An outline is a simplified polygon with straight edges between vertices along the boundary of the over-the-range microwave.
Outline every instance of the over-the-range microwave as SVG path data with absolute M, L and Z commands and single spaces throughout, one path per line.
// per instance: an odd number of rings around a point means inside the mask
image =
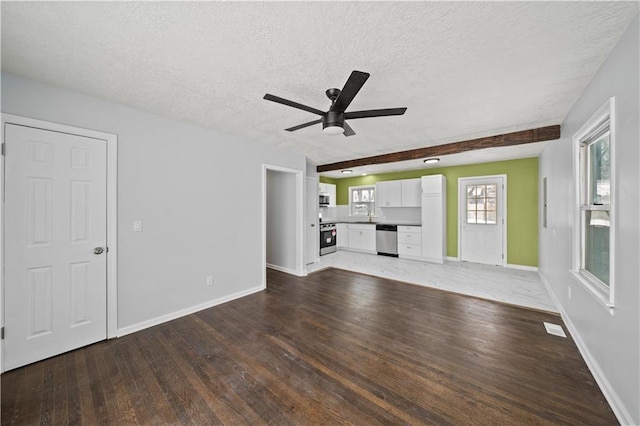
M 326 193 L 320 193 L 319 196 L 319 206 L 328 206 L 330 203 L 330 195 Z

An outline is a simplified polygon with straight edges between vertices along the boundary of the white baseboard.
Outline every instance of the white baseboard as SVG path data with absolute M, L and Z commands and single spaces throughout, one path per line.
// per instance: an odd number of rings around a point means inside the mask
M 576 328 L 543 274 L 539 273 L 538 275 L 551 296 L 553 301 L 560 312 L 561 316 L 581 355 L 595 380 L 621 425 L 631 425 L 636 424 L 630 413 L 626 408 L 609 382 L 604 373 L 584 342 Z
M 534 267 L 525 265 L 513 264 L 508 264 L 508 262 L 505 266 L 506 268 L 524 270 L 529 271 L 538 272 L 538 267 Z M 457 257 L 447 256 L 447 261 L 450 261 L 459 262 L 459 258 Z
M 157 325 L 215 306 L 224 303 L 264 290 L 266 287 L 262 285 L 255 287 L 213 300 L 168 314 L 135 324 L 118 329 L 117 337 L 121 337 Z
M 421 257 L 421 260 L 427 262 L 431 263 L 444 264 L 445 262 L 445 258 L 439 258 L 425 257 Z
M 536 272 L 538 272 L 538 267 L 529 266 L 525 265 L 511 264 L 506 263 L 506 268 L 522 270 Z
M 268 268 L 286 273 L 293 275 L 300 276 L 297 272 L 296 270 L 279 266 L 277 265 L 267 263 L 266 266 Z

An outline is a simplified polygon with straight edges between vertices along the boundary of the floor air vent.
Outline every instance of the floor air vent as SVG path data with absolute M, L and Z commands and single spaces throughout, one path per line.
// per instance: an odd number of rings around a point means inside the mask
M 547 332 L 547 333 L 558 336 L 567 338 L 566 337 L 566 335 L 561 325 L 548 323 L 547 322 L 543 322 L 544 325 Z

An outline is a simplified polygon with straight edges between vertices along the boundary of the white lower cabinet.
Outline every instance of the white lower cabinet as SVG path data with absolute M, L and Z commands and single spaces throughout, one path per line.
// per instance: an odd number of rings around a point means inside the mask
M 340 249 L 349 248 L 349 233 L 348 224 L 338 223 L 337 226 L 337 248 Z
M 422 246 L 421 242 L 422 238 L 421 226 L 398 226 L 398 254 L 400 258 L 404 258 L 421 260 L 421 256 Z
M 348 224 L 348 248 L 351 250 L 372 253 L 376 253 L 376 230 L 375 225 L 355 224 Z M 338 239 L 340 238 L 338 233 Z

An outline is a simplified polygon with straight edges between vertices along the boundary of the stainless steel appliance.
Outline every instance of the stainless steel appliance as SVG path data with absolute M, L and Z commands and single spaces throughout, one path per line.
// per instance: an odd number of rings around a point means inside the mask
M 337 251 L 337 232 L 335 223 L 324 223 L 320 225 L 320 255 L 323 255 Z
M 319 196 L 319 206 L 329 206 L 330 204 L 330 195 L 326 193 L 320 193 Z
M 395 257 L 398 257 L 397 230 L 397 225 L 376 224 L 376 250 L 378 255 L 383 255 Z

